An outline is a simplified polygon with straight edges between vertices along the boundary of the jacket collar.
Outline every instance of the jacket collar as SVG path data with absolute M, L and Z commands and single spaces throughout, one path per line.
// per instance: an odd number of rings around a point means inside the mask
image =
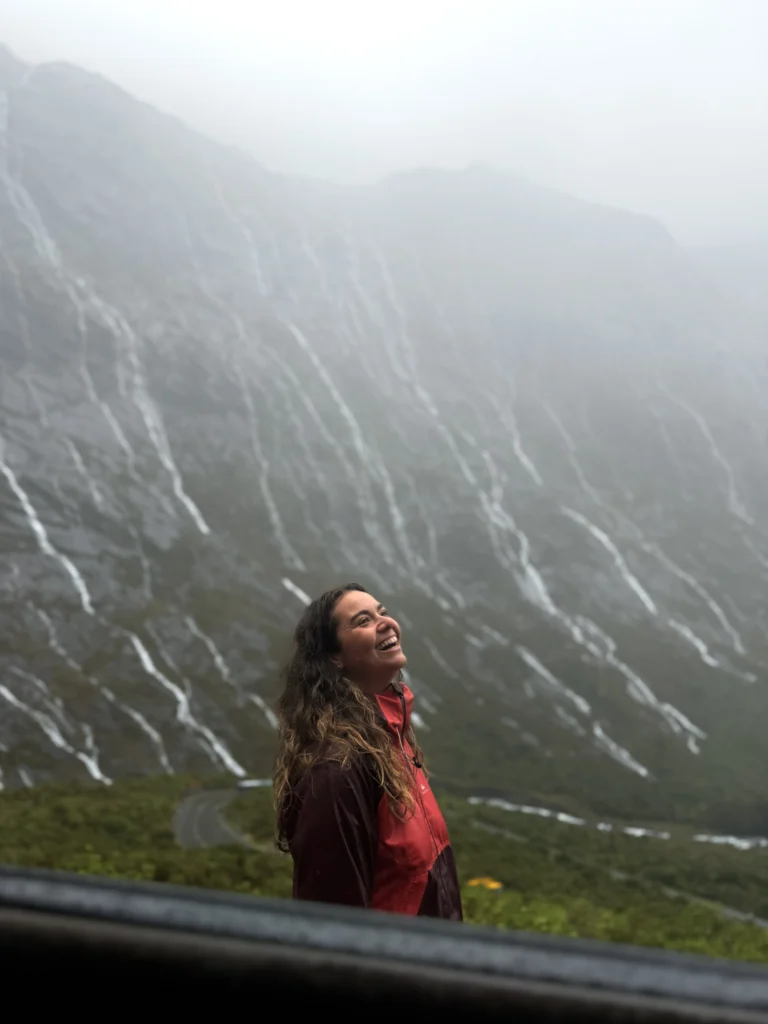
M 394 732 L 404 734 L 410 723 L 414 697 L 409 688 L 403 683 L 392 684 L 381 694 L 376 694 L 376 701 L 386 720 L 388 726 Z

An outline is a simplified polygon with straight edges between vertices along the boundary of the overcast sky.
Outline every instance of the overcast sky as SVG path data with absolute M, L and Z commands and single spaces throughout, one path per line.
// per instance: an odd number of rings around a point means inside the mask
M 452 168 L 479 162 L 507 168 L 588 199 L 649 213 L 661 219 L 683 244 L 728 244 L 768 238 L 768 0 L 367 0 L 0 0 L 0 33 L 17 55 L 28 60 L 66 59 L 106 75 L 136 95 L 178 115 L 210 135 L 246 148 L 270 168 L 347 181 L 371 180 L 392 171 L 428 165 Z

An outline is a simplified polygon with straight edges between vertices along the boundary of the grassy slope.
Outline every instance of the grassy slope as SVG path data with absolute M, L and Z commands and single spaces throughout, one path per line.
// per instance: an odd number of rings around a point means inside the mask
M 664 886 L 720 901 L 749 912 L 768 915 L 768 855 L 701 846 L 681 840 L 668 842 L 601 833 L 479 807 L 445 796 L 443 802 L 459 864 L 467 919 L 473 923 L 637 943 L 768 963 L 768 931 L 749 923 L 730 921 L 709 906 L 670 895 Z M 256 849 L 227 847 L 205 850 L 180 850 L 173 841 L 172 822 L 175 804 L 191 787 L 211 783 L 182 777 L 125 780 L 108 789 L 85 784 L 43 787 L 0 794 L 0 863 L 44 867 L 116 877 L 154 880 L 287 898 L 291 891 L 290 861 L 273 850 L 270 791 L 252 791 L 237 798 L 228 811 L 231 821 L 256 842 Z M 504 887 L 493 890 L 468 885 L 476 877 L 492 877 Z

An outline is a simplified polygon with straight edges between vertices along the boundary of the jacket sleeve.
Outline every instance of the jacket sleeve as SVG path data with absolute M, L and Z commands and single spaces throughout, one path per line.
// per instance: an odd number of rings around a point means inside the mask
M 344 768 L 334 762 L 322 761 L 315 764 L 302 781 L 296 794 L 300 803 L 290 848 L 294 863 L 294 898 L 362 907 L 371 907 L 378 842 L 378 808 L 380 790 L 373 775 L 363 760 L 359 760 Z

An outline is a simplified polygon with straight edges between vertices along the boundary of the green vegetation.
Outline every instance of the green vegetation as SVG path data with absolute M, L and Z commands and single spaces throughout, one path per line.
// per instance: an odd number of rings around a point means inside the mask
M 609 875 L 621 873 L 654 886 L 677 890 L 719 903 L 751 915 L 768 919 L 768 850 L 739 851 L 732 848 L 691 841 L 691 832 L 671 827 L 672 838 L 668 840 L 629 837 L 620 831 L 602 832 L 593 827 L 581 828 L 531 816 L 515 814 L 482 805 L 468 808 L 476 823 L 514 833 L 524 839 L 541 854 L 556 855 L 571 864 L 585 866 Z
M 768 931 L 752 923 L 732 920 L 703 897 L 749 913 L 768 916 L 768 854 L 704 846 L 680 836 L 670 841 L 632 838 L 467 804 L 453 795 L 440 797 L 450 828 L 462 880 L 467 921 L 479 924 L 641 944 L 768 963 Z M 111 877 L 156 881 L 288 898 L 291 892 L 291 861 L 274 850 L 270 790 L 256 790 L 237 795 L 226 811 L 230 823 L 250 840 L 250 845 L 184 851 L 174 842 L 173 819 L 178 801 L 197 788 L 231 786 L 231 780 L 163 777 L 124 780 L 107 789 L 89 784 L 71 784 L 0 793 L 0 863 L 50 868 Z M 476 879 L 491 879 L 500 884 L 497 889 L 471 884 Z
M 121 781 L 108 788 L 86 783 L 11 791 L 0 794 L 0 863 L 39 867 L 118 878 L 145 880 L 282 897 L 291 896 L 290 866 L 275 853 L 233 846 L 196 850 L 181 849 L 175 842 L 172 824 L 177 802 L 203 784 L 192 777 L 161 777 Z
M 512 928 L 631 943 L 768 963 L 768 931 L 748 922 L 730 920 L 717 908 L 696 897 L 704 896 L 725 902 L 725 894 L 734 895 L 733 880 L 740 878 L 743 865 L 745 886 L 738 899 L 727 905 L 748 912 L 755 912 L 749 903 L 762 877 L 768 879 L 768 857 L 761 853 L 747 854 L 727 849 L 700 848 L 698 844 L 619 836 L 483 807 L 472 807 L 449 798 L 442 799 L 462 877 L 466 918 L 473 922 Z M 503 884 L 501 891 L 470 887 L 469 880 L 489 876 Z M 695 888 L 704 877 L 704 864 L 711 866 L 710 891 Z M 678 896 L 655 879 L 673 875 Z

